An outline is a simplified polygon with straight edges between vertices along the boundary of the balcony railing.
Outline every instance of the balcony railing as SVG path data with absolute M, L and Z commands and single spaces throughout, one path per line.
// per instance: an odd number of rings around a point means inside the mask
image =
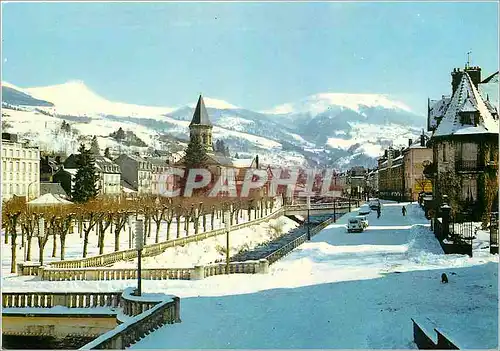
M 476 160 L 456 160 L 455 163 L 455 167 L 456 171 L 471 172 L 477 172 L 484 171 L 485 167 L 484 163 Z

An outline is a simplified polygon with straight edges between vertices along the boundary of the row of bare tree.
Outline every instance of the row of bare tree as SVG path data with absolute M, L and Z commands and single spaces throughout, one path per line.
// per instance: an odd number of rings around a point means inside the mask
M 155 244 L 160 241 L 160 231 L 162 223 L 166 223 L 166 240 L 170 240 L 171 226 L 175 219 L 176 227 L 176 239 L 181 235 L 181 225 L 183 221 L 185 235 L 189 236 L 190 222 L 194 227 L 194 234 L 199 233 L 200 227 L 205 231 L 214 229 L 215 218 L 223 218 L 223 212 L 230 212 L 230 223 L 238 223 L 243 211 L 247 211 L 247 219 L 256 218 L 264 216 L 274 205 L 275 199 L 259 196 L 244 199 L 195 197 L 189 198 L 171 198 L 144 196 L 132 199 L 118 198 L 98 198 L 82 204 L 74 204 L 54 206 L 36 206 L 28 205 L 23 198 L 14 198 L 8 201 L 4 202 L 2 210 L 2 225 L 5 232 L 5 245 L 10 241 L 12 255 L 11 272 L 16 273 L 16 259 L 18 235 L 21 235 L 21 245 L 26 247 L 26 261 L 30 261 L 32 253 L 31 247 L 32 239 L 37 237 L 39 252 L 39 262 L 43 265 L 44 250 L 49 238 L 53 237 L 52 257 L 56 257 L 57 251 L 57 236 L 59 240 L 60 259 L 65 260 L 65 243 L 68 234 L 73 232 L 75 224 L 83 243 L 82 257 L 87 258 L 90 233 L 94 231 L 97 235 L 97 245 L 99 249 L 99 254 L 104 254 L 104 249 L 106 232 L 114 234 L 114 251 L 120 251 L 120 235 L 130 223 L 128 218 L 140 218 L 144 220 L 144 245 L 152 235 L 152 221 L 156 224 L 154 239 Z M 39 228 L 41 222 L 45 228 Z

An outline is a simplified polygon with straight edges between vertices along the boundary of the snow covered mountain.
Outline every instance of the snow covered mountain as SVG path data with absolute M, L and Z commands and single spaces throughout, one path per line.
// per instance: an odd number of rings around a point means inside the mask
M 314 165 L 325 164 L 344 169 L 354 165 L 374 166 L 376 157 L 389 145 L 405 145 L 408 138 L 416 138 L 425 124 L 425 117 L 414 114 L 405 104 L 383 95 L 369 94 L 342 94 L 326 93 L 313 95 L 297 102 L 280 105 L 267 111 L 257 112 L 236 106 L 226 101 L 208 97 L 204 98 L 214 129 L 214 139 L 223 139 L 233 154 L 250 157 L 258 153 L 265 163 Z M 142 106 L 110 101 L 93 92 L 82 81 L 72 81 L 67 83 L 48 87 L 30 88 L 21 88 L 2 82 L 2 103 L 6 114 L 5 118 L 12 126 L 12 131 L 19 133 L 48 149 L 52 148 L 67 152 L 74 152 L 79 142 L 87 140 L 93 135 L 97 135 L 101 148 L 109 147 L 116 151 L 126 151 L 108 135 L 120 127 L 132 131 L 151 148 L 177 151 L 183 148 L 188 136 L 188 128 L 195 102 L 178 108 Z M 61 139 L 60 125 L 63 119 L 70 122 L 73 133 Z M 63 145 L 55 145 L 65 139 L 69 140 Z

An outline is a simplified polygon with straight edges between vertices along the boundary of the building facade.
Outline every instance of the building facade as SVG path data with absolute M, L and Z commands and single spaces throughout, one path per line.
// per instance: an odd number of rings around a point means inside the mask
M 95 164 L 98 176 L 99 176 L 99 194 L 107 196 L 116 196 L 121 194 L 121 174 L 120 167 L 115 163 L 111 160 L 103 156 L 95 156 Z
M 22 143 L 18 142 L 17 135 L 8 133 L 2 133 L 1 149 L 2 179 L 1 177 L 2 189 L 2 201 L 7 200 L 15 196 L 23 196 L 30 200 L 38 197 L 40 193 L 40 152 L 38 147 L 30 146 L 26 143 Z
M 426 145 L 430 138 L 423 133 L 415 143 L 411 138 L 409 141 L 409 146 L 403 150 L 404 178 L 404 182 L 403 182 L 405 189 L 404 194 L 405 200 L 417 201 L 419 194 L 423 192 L 430 193 L 432 192 L 432 181 L 423 174 L 424 166 L 432 162 L 433 156 L 432 148 L 431 148 Z
M 402 150 L 391 148 L 390 148 L 385 151 L 383 156 L 378 160 L 379 165 L 378 169 L 379 187 L 379 194 L 380 198 L 401 201 L 405 199 L 404 170 L 404 158 L 402 154 Z
M 452 73 L 452 97 L 444 110 L 438 115 L 428 114 L 429 125 L 435 125 L 431 141 L 433 149 L 433 162 L 432 166 L 434 197 L 438 203 L 442 203 L 442 196 L 447 195 L 453 211 L 468 211 L 477 219 L 486 217 L 492 209 L 498 206 L 498 144 L 499 130 L 498 107 L 491 103 L 488 96 L 484 97 L 480 94 L 481 86 L 481 69 L 477 67 L 470 67 L 466 66 L 463 70 L 455 68 Z
M 153 168 L 152 164 L 145 159 L 137 155 L 129 155 L 123 154 L 113 161 L 120 167 L 121 176 L 137 193 L 139 195 L 152 193 L 152 176 Z

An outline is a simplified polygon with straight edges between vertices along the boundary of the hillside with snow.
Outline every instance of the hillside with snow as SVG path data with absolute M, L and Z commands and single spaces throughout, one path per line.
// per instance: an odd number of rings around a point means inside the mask
M 252 111 L 220 99 L 203 97 L 213 125 L 214 140 L 221 139 L 229 146 L 232 155 L 237 154 L 244 158 L 259 154 L 263 163 L 294 165 L 328 165 L 343 169 L 353 165 L 374 166 L 376 157 L 380 155 L 385 147 L 407 145 L 407 138 L 415 138 L 425 124 L 425 118 L 412 113 L 408 106 L 385 95 L 367 94 L 345 94 L 326 93 L 309 96 L 297 102 L 280 105 L 263 112 Z M 41 145 L 42 149 L 73 153 L 80 142 L 88 142 L 93 135 L 97 135 L 101 150 L 109 146 L 114 153 L 133 151 L 147 155 L 153 148 L 175 152 L 183 149 L 188 139 L 189 123 L 193 114 L 196 99 L 191 103 L 176 108 L 144 106 L 110 101 L 94 92 L 81 81 L 71 81 L 66 83 L 47 87 L 23 88 L 2 81 L 2 103 L 4 110 L 4 119 L 12 125 L 11 131 L 20 133 L 23 137 Z M 148 146 L 130 149 L 119 144 L 108 135 L 120 127 L 132 132 Z M 60 125 L 64 119 L 70 123 L 72 132 L 68 135 L 61 135 Z

